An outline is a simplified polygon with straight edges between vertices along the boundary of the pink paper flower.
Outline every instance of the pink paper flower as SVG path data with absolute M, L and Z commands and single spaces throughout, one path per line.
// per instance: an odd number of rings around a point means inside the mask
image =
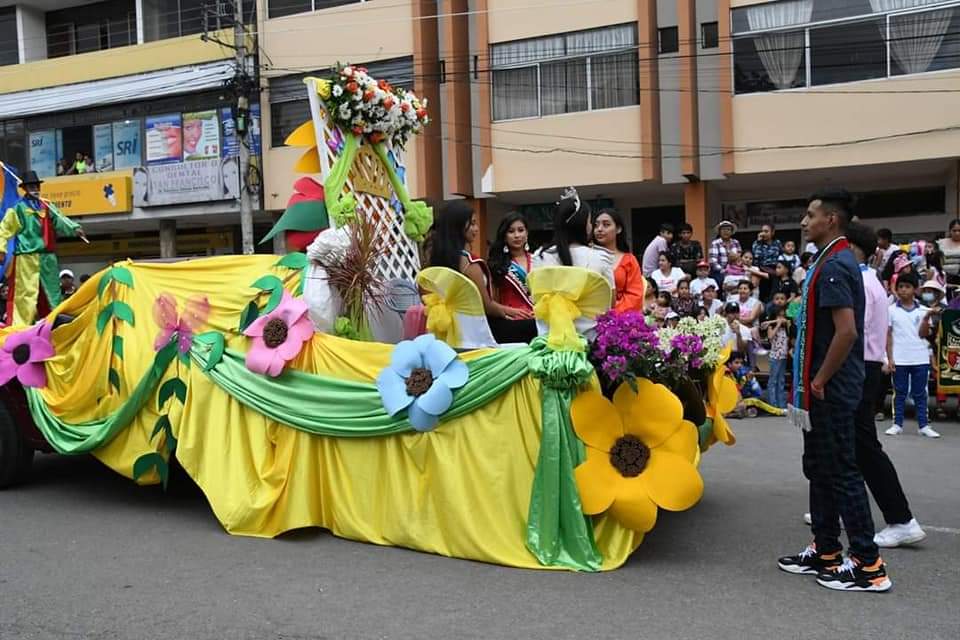
M 44 322 L 40 322 L 29 329 L 9 336 L 0 349 L 0 386 L 5 384 L 16 377 L 23 386 L 41 388 L 46 386 L 46 374 L 43 362 L 56 354 L 50 341 L 52 326 Z
M 244 334 L 253 338 L 253 344 L 246 355 L 246 367 L 252 371 L 276 377 L 282 373 L 286 363 L 296 357 L 300 352 L 304 343 L 312 337 L 314 332 L 313 324 L 307 315 L 308 307 L 302 300 L 294 298 L 285 290 L 280 304 L 271 312 L 258 318 L 244 330 Z
M 154 343 L 154 349 L 158 351 L 165 347 L 176 334 L 179 353 L 184 354 L 189 352 L 192 342 L 193 335 L 204 325 L 210 314 L 210 304 L 205 296 L 194 296 L 187 300 L 182 316 L 178 312 L 177 303 L 174 297 L 167 293 L 162 293 L 155 301 L 153 308 L 154 318 L 161 330 Z

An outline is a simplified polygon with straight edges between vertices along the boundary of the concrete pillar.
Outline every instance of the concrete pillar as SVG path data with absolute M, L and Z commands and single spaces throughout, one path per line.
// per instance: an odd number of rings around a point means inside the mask
M 160 254 L 161 258 L 174 258 L 177 256 L 176 247 L 176 220 L 161 220 L 159 232 L 160 244 Z
M 694 238 L 702 243 L 705 249 L 712 238 L 712 226 L 717 222 L 720 203 L 719 196 L 714 183 L 708 181 L 697 181 L 684 185 L 684 209 L 685 221 L 693 227 Z

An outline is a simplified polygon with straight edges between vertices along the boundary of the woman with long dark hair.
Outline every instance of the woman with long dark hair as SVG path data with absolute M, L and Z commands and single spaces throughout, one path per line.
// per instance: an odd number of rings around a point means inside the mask
M 603 248 L 590 246 L 593 233 L 592 214 L 589 204 L 582 201 L 575 188 L 569 187 L 556 205 L 554 217 L 554 234 L 553 243 L 535 253 L 533 260 L 534 269 L 543 266 L 576 266 L 592 270 L 603 276 L 614 288 L 613 267 L 613 254 Z
M 528 225 L 524 216 L 516 211 L 506 215 L 498 227 L 495 239 L 491 247 L 487 262 L 493 278 L 493 287 L 495 296 L 498 302 L 515 309 L 524 309 L 532 312 L 533 304 L 527 283 L 527 277 L 532 268 L 532 255 L 529 251 L 528 238 Z
M 463 201 L 453 201 L 442 208 L 434 224 L 430 261 L 431 266 L 446 267 L 462 273 L 472 280 L 480 292 L 491 330 L 498 342 L 527 342 L 537 335 L 532 310 L 516 309 L 497 302 L 493 295 L 493 277 L 486 263 L 469 252 L 469 247 L 476 239 L 479 232 L 479 225 L 472 207 Z
M 619 312 L 630 311 L 642 311 L 644 299 L 645 283 L 640 265 L 631 251 L 625 236 L 623 219 L 618 212 L 612 209 L 603 209 L 598 212 L 594 224 L 594 237 L 597 243 L 613 254 L 614 261 L 615 301 L 614 309 Z

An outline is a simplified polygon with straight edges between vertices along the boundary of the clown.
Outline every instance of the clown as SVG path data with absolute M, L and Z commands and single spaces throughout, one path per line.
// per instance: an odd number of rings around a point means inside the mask
M 28 325 L 60 304 L 62 298 L 59 277 L 59 264 L 55 252 L 57 236 L 76 236 L 86 240 L 86 236 L 79 224 L 69 219 L 59 212 L 56 207 L 40 198 L 40 186 L 42 182 L 34 171 L 27 171 L 20 185 L 26 194 L 12 207 L 6 210 L 0 223 L 0 247 L 5 248 L 10 238 L 16 238 L 16 249 L 7 278 L 10 285 L 7 312 L 8 323 L 15 325 Z M 5 251 L 0 251 L 0 261 L 4 256 Z

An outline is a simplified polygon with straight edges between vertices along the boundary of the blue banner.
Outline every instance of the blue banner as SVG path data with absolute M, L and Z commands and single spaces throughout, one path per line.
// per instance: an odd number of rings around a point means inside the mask
M 35 131 L 29 134 L 30 156 L 30 168 L 42 178 L 56 176 L 56 131 Z
M 113 122 L 112 127 L 114 166 L 118 170 L 142 166 L 141 127 L 139 119 Z
M 146 160 L 148 164 L 156 164 L 182 162 L 183 141 L 182 136 L 182 121 L 180 113 L 169 115 L 150 117 L 145 120 Z
M 112 128 L 110 124 L 94 125 L 94 158 L 97 172 L 112 171 L 114 167 L 113 146 Z

